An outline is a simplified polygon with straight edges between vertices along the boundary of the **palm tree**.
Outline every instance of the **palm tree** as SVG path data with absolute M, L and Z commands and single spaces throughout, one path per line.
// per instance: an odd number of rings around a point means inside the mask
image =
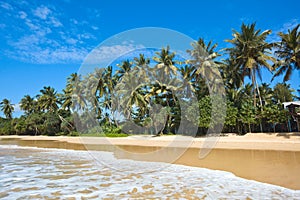
M 12 114 L 14 110 L 14 107 L 8 99 L 3 99 L 1 103 L 0 104 L 1 111 L 3 112 L 7 119 L 12 119 Z
M 263 106 L 267 105 L 272 103 L 273 91 L 269 84 L 265 83 L 264 83 L 260 85 L 259 88 L 260 93 L 263 104 Z
M 173 51 L 171 54 L 170 48 L 168 45 L 166 48 L 162 48 L 161 52 L 155 52 L 156 56 L 153 57 L 153 60 L 157 63 L 155 67 L 159 72 L 164 72 L 160 74 L 164 74 L 167 76 L 177 75 L 177 67 L 175 66 L 176 62 L 175 60 L 174 62 L 175 54 Z
M 41 91 L 40 89 L 41 95 L 38 95 L 38 104 L 42 110 L 46 110 L 50 112 L 54 112 L 58 110 L 59 106 L 57 105 L 61 103 L 58 98 L 57 93 L 53 87 L 52 89 L 49 85 L 48 87 L 45 86 Z
M 179 70 L 180 74 L 182 77 L 184 81 L 184 84 L 179 88 L 178 88 L 181 92 L 185 93 L 186 97 L 190 97 L 192 96 L 192 92 L 196 92 L 194 87 L 195 81 L 194 76 L 193 78 L 193 73 L 195 69 L 195 67 L 191 65 L 185 65 L 185 66 L 180 68 Z
M 122 64 L 117 64 L 117 66 L 121 69 L 117 70 L 116 74 L 118 74 L 118 78 L 121 79 L 124 75 L 124 74 L 129 72 L 131 70 L 132 66 L 132 62 L 131 62 L 129 60 L 123 61 Z
M 288 81 L 294 69 L 295 70 L 300 70 L 300 31 L 298 31 L 300 24 L 298 24 L 294 29 L 290 30 L 289 29 L 287 34 L 282 33 L 284 32 L 279 32 L 278 35 L 280 36 L 281 40 L 280 44 L 278 46 L 278 50 L 274 53 L 282 60 L 280 60 L 274 65 L 279 68 L 278 69 L 276 73 L 274 74 L 273 78 L 277 76 L 281 75 L 285 73 L 283 81 Z
M 135 56 L 134 61 L 133 63 L 135 67 L 134 66 L 134 71 L 139 71 L 138 76 L 145 78 L 143 79 L 148 79 L 152 77 L 151 70 L 150 66 L 149 68 L 150 60 L 149 58 L 145 58 L 144 55 L 145 54 L 140 54 L 138 58 L 136 57 Z
M 225 85 L 227 91 L 232 89 L 235 90 L 239 89 L 242 85 L 243 83 L 243 79 L 242 70 L 236 65 L 234 60 L 230 59 L 225 59 L 220 65 L 221 73 L 224 81 L 224 85 Z
M 209 41 L 207 45 L 202 37 L 196 42 L 194 42 L 191 44 L 193 48 L 192 50 L 187 50 L 187 51 L 191 56 L 193 59 L 186 61 L 190 64 L 195 67 L 195 72 L 194 70 L 193 76 L 196 80 L 197 82 L 202 84 L 200 87 L 198 83 L 198 85 L 201 89 L 201 87 L 205 87 L 205 83 L 209 90 L 210 89 L 214 89 L 212 90 L 218 89 L 218 84 L 222 83 L 222 79 L 220 76 L 218 68 L 218 62 L 217 62 L 213 60 L 221 55 L 215 51 L 217 44 L 212 44 L 212 41 Z M 216 86 L 213 88 L 211 87 Z
M 35 107 L 36 101 L 35 103 L 34 97 L 33 99 L 30 95 L 26 95 L 21 99 L 20 104 L 20 108 L 28 115 L 34 112 L 35 111 Z
M 242 24 L 241 29 L 241 34 L 237 31 L 233 30 L 233 39 L 225 41 L 232 44 L 234 47 L 225 49 L 230 53 L 231 60 L 232 58 L 235 62 L 235 65 L 242 70 L 243 77 L 247 76 L 251 79 L 253 87 L 253 100 L 254 106 L 256 106 L 256 94 L 258 93 L 259 99 L 260 97 L 259 90 L 256 77 L 258 75 L 261 80 L 261 68 L 265 66 L 268 70 L 273 71 L 273 67 L 267 61 L 271 61 L 275 62 L 275 59 L 271 56 L 271 52 L 272 44 L 266 43 L 266 38 L 271 32 L 271 30 L 266 30 L 261 33 L 260 29 L 256 30 L 256 24 L 254 23 L 249 25 Z
M 294 90 L 292 88 L 291 90 L 290 84 L 283 83 L 279 83 L 277 84 L 276 84 L 273 90 L 273 98 L 274 102 L 278 104 L 282 104 L 284 102 L 289 102 L 294 100 L 295 96 L 293 94 Z
M 131 116 L 133 108 L 137 108 L 141 109 L 141 113 L 145 113 L 145 110 L 147 106 L 147 102 L 143 93 L 141 89 L 144 83 L 139 81 L 136 77 L 136 73 L 129 73 L 123 76 L 123 80 L 118 84 L 116 89 L 117 93 L 118 94 L 115 94 L 118 100 L 118 104 L 116 106 L 120 109 L 122 109 L 123 115 L 124 113 L 127 118 L 127 119 L 131 119 Z
M 76 87 L 78 87 L 79 75 L 78 77 L 77 73 L 72 73 L 67 79 L 67 84 L 65 89 L 63 89 L 63 94 L 61 98 L 62 104 L 62 109 L 70 110 L 73 104 L 72 97 L 76 96 L 74 95 L 74 91 L 76 91 Z

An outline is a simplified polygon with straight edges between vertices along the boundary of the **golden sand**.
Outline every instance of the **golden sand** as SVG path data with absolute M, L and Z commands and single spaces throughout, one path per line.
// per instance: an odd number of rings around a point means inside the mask
M 2 145 L 7 140 L 10 144 L 13 140 L 17 145 L 53 148 L 75 149 L 79 150 L 88 149 L 94 150 L 113 151 L 116 158 L 124 158 L 147 161 L 159 161 L 226 171 L 231 172 L 240 177 L 278 185 L 293 189 L 300 189 L 300 136 L 294 133 L 284 134 L 271 134 L 255 133 L 242 136 L 237 136 L 233 135 L 211 139 L 210 144 L 207 138 L 195 138 L 179 136 L 164 136 L 160 137 L 140 136 L 133 136 L 125 138 L 63 137 L 31 136 L 0 136 Z M 208 153 L 201 157 L 201 151 Z

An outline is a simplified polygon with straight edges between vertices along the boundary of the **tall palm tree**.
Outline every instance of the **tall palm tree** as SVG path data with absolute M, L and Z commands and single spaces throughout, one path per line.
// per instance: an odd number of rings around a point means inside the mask
M 273 71 L 273 68 L 269 61 L 275 62 L 275 59 L 271 56 L 271 52 L 272 44 L 267 43 L 266 40 L 267 36 L 271 33 L 271 30 L 266 30 L 262 32 L 260 29 L 256 29 L 256 24 L 254 23 L 249 25 L 245 25 L 244 22 L 241 27 L 241 32 L 233 30 L 233 39 L 224 41 L 231 43 L 234 47 L 225 49 L 230 53 L 231 59 L 235 60 L 237 67 L 241 69 L 244 77 L 247 76 L 251 79 L 253 87 L 253 100 L 254 106 L 256 106 L 256 94 L 258 93 L 259 99 L 260 97 L 259 90 L 257 82 L 257 75 L 261 80 L 261 68 L 264 67 L 268 69 L 269 71 Z
M 116 105 L 119 109 L 123 109 L 120 111 L 124 113 L 128 120 L 129 118 L 130 120 L 132 113 L 133 109 L 137 108 L 137 107 L 142 111 L 140 112 L 144 113 L 147 106 L 147 102 L 143 93 L 141 90 L 143 83 L 138 80 L 135 73 L 128 73 L 123 76 L 123 80 L 118 84 L 116 88 L 117 94 L 115 94 L 119 103 Z
M 195 81 L 194 76 L 193 78 L 193 73 L 195 69 L 195 67 L 191 65 L 185 65 L 185 66 L 180 68 L 179 71 L 179 72 L 182 77 L 184 81 L 184 84 L 179 88 L 177 88 L 187 96 L 185 97 L 190 97 L 192 96 L 192 92 L 196 92 L 194 87 Z
M 73 104 L 72 97 L 76 96 L 74 95 L 74 91 L 77 89 L 74 87 L 78 87 L 79 75 L 78 77 L 77 73 L 72 73 L 67 79 L 67 84 L 65 89 L 63 89 L 63 93 L 61 98 L 62 104 L 62 109 L 70 110 Z
M 144 54 L 140 54 L 138 58 L 136 57 L 135 56 L 134 61 L 133 63 L 135 67 L 134 66 L 134 70 L 139 72 L 138 75 L 139 76 L 145 78 L 143 79 L 148 79 L 152 77 L 151 70 L 150 66 L 149 68 L 150 60 L 149 58 L 145 58 Z
M 175 53 L 170 51 L 170 47 L 168 45 L 166 48 L 162 48 L 161 51 L 162 52 L 155 52 L 156 56 L 153 57 L 153 60 L 157 63 L 155 67 L 159 72 L 164 72 L 160 74 L 164 74 L 167 76 L 177 75 L 178 68 L 175 66 L 176 62 L 175 60 L 174 62 L 175 54 Z
M 53 87 L 52 89 L 49 85 L 48 87 L 45 86 L 41 91 L 40 89 L 41 95 L 38 95 L 38 103 L 40 107 L 42 110 L 46 110 L 50 112 L 54 112 L 58 110 L 59 106 L 57 105 L 61 103 L 59 100 L 57 93 Z
M 14 107 L 8 99 L 3 99 L 1 103 L 0 101 L 0 107 L 2 112 L 3 112 L 7 119 L 12 119 L 12 114 L 14 110 Z
M 262 101 L 263 101 L 263 106 L 267 105 L 272 103 L 273 91 L 269 84 L 265 83 L 264 83 L 260 85 L 259 88 L 260 93 Z
M 132 62 L 128 61 L 130 60 L 126 60 L 121 63 L 123 64 L 117 64 L 117 66 L 121 69 L 117 70 L 116 74 L 118 74 L 120 80 L 124 75 L 124 74 L 129 72 L 131 70 L 132 66 Z
M 300 70 L 300 31 L 298 31 L 300 24 L 298 24 L 294 29 L 290 30 L 288 30 L 288 33 L 279 32 L 278 35 L 280 36 L 281 40 L 280 44 L 278 46 L 278 50 L 274 53 L 281 59 L 274 65 L 279 68 L 278 69 L 276 73 L 274 74 L 273 78 L 277 76 L 281 75 L 285 73 L 283 81 L 287 81 L 289 80 L 291 75 L 294 70 Z
M 207 88 L 211 90 L 215 90 L 219 88 L 218 86 L 222 81 L 222 79 L 219 73 L 218 65 L 219 63 L 213 60 L 221 55 L 219 53 L 215 51 L 217 44 L 213 44 L 211 40 L 206 44 L 203 38 L 199 38 L 199 40 L 191 44 L 193 48 L 192 50 L 187 50 L 187 52 L 191 55 L 192 59 L 187 61 L 188 63 L 193 65 L 195 68 L 195 72 L 194 70 L 193 76 L 199 84 L 197 85 L 201 88 L 205 88 L 207 85 Z M 201 84 L 203 85 L 198 85 Z
M 243 82 L 242 70 L 236 65 L 234 60 L 230 59 L 225 59 L 220 65 L 221 72 L 224 82 L 224 84 L 226 88 L 226 90 L 232 90 L 230 89 L 236 90 L 240 88 L 242 86 Z
M 30 95 L 26 95 L 21 99 L 20 104 L 20 108 L 28 115 L 34 112 L 35 108 L 36 101 L 35 103 L 34 97 L 33 99 Z

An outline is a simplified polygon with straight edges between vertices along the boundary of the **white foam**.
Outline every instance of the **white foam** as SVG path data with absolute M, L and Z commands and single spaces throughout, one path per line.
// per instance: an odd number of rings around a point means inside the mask
M 23 199 L 32 196 L 33 193 L 49 197 L 53 197 L 53 193 L 59 191 L 62 198 L 73 197 L 80 199 L 80 197 L 90 197 L 97 196 L 98 199 L 111 197 L 118 199 L 126 199 L 135 197 L 135 195 L 148 191 L 150 194 L 140 194 L 144 199 L 151 198 L 168 198 L 175 199 L 173 195 L 177 192 L 182 196 L 190 191 L 190 198 L 197 197 L 202 197 L 206 195 L 207 199 L 225 198 L 236 199 L 244 199 L 247 197 L 254 199 L 264 199 L 268 198 L 285 199 L 300 199 L 300 191 L 297 191 L 273 185 L 250 180 L 243 179 L 235 176 L 231 173 L 222 171 L 193 167 L 155 162 L 148 162 L 116 159 L 111 152 L 101 152 L 97 151 L 93 152 L 58 149 L 51 149 L 31 147 L 21 147 L 14 145 L 0 145 L 1 151 L 6 152 L 0 161 L 1 170 L 0 177 L 0 193 L 5 192 L 9 194 L 5 199 Z M 12 149 L 23 149 L 18 153 L 11 154 Z M 114 166 L 122 166 L 123 171 L 115 170 Z M 29 154 L 30 152 L 30 157 L 26 156 L 22 156 L 21 152 Z M 31 150 L 42 150 L 32 152 L 31 154 Z M 33 189 L 37 186 L 37 190 Z

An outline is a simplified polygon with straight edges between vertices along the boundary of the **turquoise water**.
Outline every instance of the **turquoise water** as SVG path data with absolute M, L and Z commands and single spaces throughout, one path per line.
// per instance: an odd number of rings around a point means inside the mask
M 300 199 L 300 191 L 292 190 L 277 186 L 244 179 L 237 177 L 230 173 L 221 171 L 155 162 L 149 162 L 135 161 L 123 159 L 116 159 L 111 152 L 52 149 L 29 147 L 23 147 L 15 145 L 0 145 L 0 198 L 9 200 L 14 199 L 108 199 L 226 199 Z

